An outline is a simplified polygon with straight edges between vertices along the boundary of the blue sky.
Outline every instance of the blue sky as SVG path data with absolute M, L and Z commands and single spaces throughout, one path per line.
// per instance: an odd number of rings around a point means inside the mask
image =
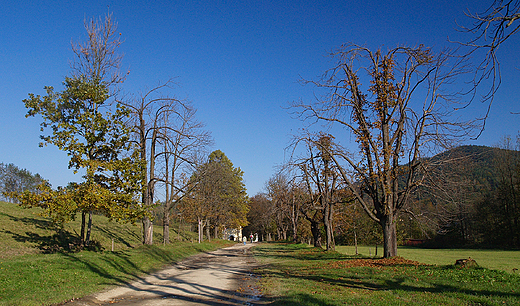
M 481 12 L 489 5 L 492 1 L 330 1 L 11 1 L 2 1 L 0 13 L 0 104 L 2 108 L 0 124 L 0 162 L 11 163 L 47 178 L 55 187 L 77 179 L 67 167 L 68 157 L 54 147 L 38 148 L 40 118 L 24 118 L 26 111 L 22 102 L 30 93 L 44 94 L 43 86 L 51 85 L 60 90 L 63 79 L 70 71 L 69 62 L 74 58 L 69 43 L 84 39 L 83 18 L 98 18 L 110 10 L 118 24 L 124 43 L 120 49 L 124 54 L 123 67 L 131 71 L 122 89 L 130 94 L 142 91 L 174 77 L 178 85 L 171 93 L 180 99 L 189 99 L 198 110 L 198 119 L 204 123 L 215 139 L 214 149 L 222 150 L 238 168 L 242 168 L 249 195 L 256 195 L 286 156 L 284 149 L 303 124 L 293 118 L 284 107 L 295 100 L 312 101 L 314 88 L 299 84 L 300 78 L 315 79 L 333 64 L 327 53 L 348 42 L 364 45 L 370 48 L 390 48 L 399 45 L 415 46 L 422 44 L 439 49 L 450 44 L 446 38 L 464 40 L 465 34 L 457 32 L 457 23 L 468 24 L 464 11 Z M 510 112 L 520 112 L 519 91 L 516 80 L 520 77 L 520 59 L 515 58 L 520 42 L 518 34 L 499 49 L 499 58 L 502 64 L 503 84 L 492 107 L 485 131 L 478 140 L 464 142 L 469 144 L 494 145 L 502 135 L 518 133 L 520 117 Z M 482 114 L 484 106 L 477 103 L 469 112 L 470 116 Z

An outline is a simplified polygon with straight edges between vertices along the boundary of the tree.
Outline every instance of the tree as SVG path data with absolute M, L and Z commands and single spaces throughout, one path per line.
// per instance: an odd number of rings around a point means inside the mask
M 520 18 L 520 2 L 512 0 L 495 0 L 483 13 L 473 13 L 469 11 L 465 14 L 473 20 L 473 24 L 468 27 L 462 27 L 463 31 L 470 33 L 472 38 L 468 41 L 460 44 L 470 48 L 467 52 L 466 56 L 470 56 L 481 50 L 485 50 L 485 55 L 474 71 L 475 75 L 474 79 L 475 91 L 485 80 L 491 80 L 491 84 L 488 91 L 483 95 L 482 100 L 490 102 L 486 116 L 489 114 L 489 110 L 495 94 L 501 84 L 500 67 L 497 57 L 497 51 L 502 44 L 520 30 L 520 22 L 516 21 Z
M 278 237 L 280 239 L 287 239 L 288 232 L 292 233 L 292 240 L 296 242 L 299 240 L 299 233 L 298 229 L 302 219 L 302 213 L 301 208 L 305 201 L 305 189 L 303 184 L 301 181 L 297 181 L 295 176 L 290 172 L 292 172 L 289 166 L 284 168 L 268 180 L 266 184 L 267 197 L 271 202 L 274 208 L 276 223 L 277 223 Z
M 311 200 L 308 206 L 311 210 L 319 210 L 325 227 L 326 239 L 326 250 L 335 250 L 334 229 L 334 206 L 339 203 L 345 200 L 340 196 L 342 187 L 340 186 L 339 173 L 333 164 L 331 154 L 333 142 L 333 136 L 325 134 L 321 134 L 315 137 L 304 137 L 297 142 L 304 141 L 307 148 L 308 152 L 299 165 L 303 176 L 308 194 Z M 316 211 L 311 218 L 307 211 L 305 214 L 307 220 L 311 222 L 311 231 L 313 234 L 315 245 L 320 244 L 319 239 L 319 228 L 315 218 L 318 215 Z
M 478 201 L 476 207 L 477 213 L 475 217 L 478 221 L 478 226 L 482 235 L 485 244 L 509 248 L 518 248 L 520 245 L 520 152 L 520 136 L 518 134 L 515 145 L 515 140 L 508 136 L 503 138 L 498 145 L 500 149 L 497 152 L 494 162 L 498 181 L 498 185 L 496 189 L 491 191 Z
M 275 229 L 274 218 L 273 216 L 274 212 L 272 204 L 265 194 L 260 193 L 254 196 L 250 199 L 250 209 L 247 216 L 248 223 L 247 230 L 252 233 L 258 233 L 260 241 L 270 241 L 271 237 L 274 233 Z
M 409 197 L 421 183 L 426 165 L 422 157 L 424 152 L 437 146 L 446 146 L 453 137 L 468 135 L 469 123 L 458 122 L 451 116 L 457 106 L 459 94 L 448 94 L 447 87 L 456 77 L 465 72 L 464 62 L 451 62 L 456 59 L 447 51 L 434 55 L 431 50 L 422 46 L 415 48 L 397 47 L 384 54 L 379 50 L 373 52 L 363 46 L 347 45 L 334 54 L 338 64 L 324 74 L 323 80 L 307 82 L 325 90 L 326 95 L 311 104 L 295 103 L 302 118 L 320 121 L 341 127 L 351 134 L 359 146 L 359 153 L 349 152 L 337 144 L 331 146 L 319 145 L 329 153 L 331 161 L 337 168 L 343 184 L 348 188 L 369 217 L 379 223 L 383 231 L 384 257 L 397 256 L 396 216 L 409 205 Z M 362 87 L 361 80 L 370 79 L 370 87 Z
M 164 243 L 169 243 L 169 233 L 170 213 L 173 203 L 179 201 L 190 186 L 189 182 L 180 171 L 185 170 L 191 172 L 196 163 L 196 153 L 212 142 L 209 133 L 203 130 L 203 125 L 195 119 L 196 111 L 191 104 L 170 96 L 163 92 L 172 88 L 172 81 L 170 80 L 149 90 L 136 99 L 120 102 L 131 111 L 131 120 L 128 124 L 132 130 L 132 140 L 138 148 L 139 158 L 145 167 L 145 187 L 142 192 L 141 199 L 142 206 L 151 208 L 154 206 L 156 186 L 159 183 L 165 186 L 166 194 L 163 210 L 163 223 Z M 143 244 L 153 244 L 153 224 L 150 216 L 143 216 Z M 192 169 L 182 169 L 186 167 Z
M 190 193 L 183 199 L 180 209 L 185 218 L 198 223 L 199 227 L 199 241 L 201 241 L 203 229 L 206 228 L 206 233 L 209 240 L 210 237 L 210 227 L 213 226 L 215 237 L 223 228 L 239 228 L 247 225 L 247 213 L 249 209 L 248 203 L 249 201 L 243 181 L 243 171 L 239 168 L 235 168 L 232 163 L 222 151 L 216 150 L 209 155 L 207 162 L 200 165 L 192 175 L 191 180 L 194 186 Z
M 192 173 L 197 166 L 198 156 L 206 147 L 212 143 L 212 139 L 210 133 L 204 130 L 204 125 L 195 119 L 196 111 L 190 103 L 179 103 L 169 111 L 164 119 L 163 138 L 164 148 L 163 152 L 164 160 L 164 176 L 163 181 L 166 189 L 165 198 L 165 203 L 163 209 L 163 235 L 164 239 L 163 243 L 169 243 L 169 233 L 170 215 L 172 208 L 176 206 L 189 192 L 193 186 L 188 178 L 188 173 Z
M 121 57 L 116 52 L 120 44 L 119 36 L 114 37 L 117 27 L 108 14 L 104 20 L 85 22 L 88 38 L 86 43 L 72 46 L 76 59 L 72 65 L 72 76 L 65 78 L 63 91 L 55 92 L 53 87 L 45 87 L 47 94 L 43 97 L 32 94 L 24 102 L 28 110 L 27 117 L 38 115 L 42 115 L 41 131 L 50 130 L 49 134 L 40 136 L 43 141 L 40 145 L 53 144 L 70 155 L 69 168 L 76 170 L 85 169 L 84 182 L 53 191 L 42 184 L 39 194 L 18 194 L 22 204 L 30 206 L 40 206 L 50 209 L 51 214 L 66 222 L 65 214 L 74 219 L 75 211 L 81 211 L 82 217 L 81 240 L 89 243 L 93 212 L 101 212 L 111 218 L 132 220 L 142 212 L 136 205 L 134 196 L 141 188 L 141 164 L 134 162 L 135 153 L 129 141 L 129 130 L 125 123 L 129 111 L 118 103 L 114 103 L 110 100 L 117 89 L 117 84 L 123 81 L 119 71 Z M 86 237 L 84 237 L 85 230 L 86 214 L 90 214 Z M 62 207 L 66 212 L 58 212 Z
M 289 177 L 280 172 L 271 177 L 266 183 L 267 196 L 274 208 L 274 217 L 277 228 L 277 240 L 287 240 L 287 235 L 292 223 L 293 228 L 296 221 L 290 219 L 292 208 L 293 208 L 290 202 L 290 186 Z

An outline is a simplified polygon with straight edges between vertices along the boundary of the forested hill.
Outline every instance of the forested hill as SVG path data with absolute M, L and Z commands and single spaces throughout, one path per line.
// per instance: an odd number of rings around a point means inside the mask
M 482 245 L 510 248 L 520 248 L 520 190 L 520 151 L 480 146 L 461 146 L 428 158 L 425 162 L 428 178 L 425 183 L 427 187 L 418 189 L 412 199 L 424 212 L 425 206 L 429 206 L 430 218 L 437 220 L 436 232 L 447 238 L 441 240 L 443 244 L 459 245 L 463 244 Z
M 429 159 L 429 162 L 436 168 L 436 172 L 438 171 L 442 172 L 444 177 L 453 179 L 457 178 L 472 181 L 474 185 L 479 185 L 480 188 L 493 189 L 497 188 L 498 176 L 496 165 L 505 155 L 512 154 L 518 154 L 518 152 L 483 146 L 465 145 L 448 150 Z

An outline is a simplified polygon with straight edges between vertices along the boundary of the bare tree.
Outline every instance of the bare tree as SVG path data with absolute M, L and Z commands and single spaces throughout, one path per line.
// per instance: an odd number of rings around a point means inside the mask
M 274 207 L 274 219 L 277 226 L 277 232 L 278 240 L 286 240 L 288 232 L 295 220 L 292 220 L 288 217 L 291 215 L 290 192 L 290 179 L 282 172 L 278 172 L 265 183 L 266 195 Z
M 121 63 L 123 55 L 117 52 L 122 42 L 120 38 L 121 33 L 117 34 L 117 23 L 113 21 L 112 14 L 110 13 L 103 19 L 96 20 L 92 19 L 88 20 L 84 20 L 84 26 L 87 32 L 88 38 L 84 43 L 72 43 L 72 49 L 76 56 L 75 60 L 71 64 L 74 77 L 84 77 L 97 82 L 104 82 L 105 86 L 113 90 L 117 84 L 122 83 L 127 75 L 120 72 Z
M 447 146 L 454 137 L 468 135 L 471 125 L 456 121 L 452 115 L 458 104 L 459 93 L 448 94 L 445 88 L 461 74 L 466 72 L 463 62 L 451 63 L 454 59 L 448 51 L 433 55 L 431 50 L 422 46 L 415 48 L 397 47 L 384 54 L 379 50 L 375 52 L 357 45 L 347 45 L 334 55 L 338 60 L 337 65 L 326 73 L 320 82 L 309 82 L 326 91 L 326 95 L 311 104 L 295 103 L 302 118 L 337 125 L 352 134 L 361 151 L 349 153 L 338 145 L 334 144 L 329 148 L 321 147 L 329 151 L 331 162 L 337 167 L 343 184 L 349 188 L 366 213 L 382 227 L 384 239 L 384 257 L 397 256 L 396 215 L 408 205 L 410 194 L 422 183 L 423 153 L 438 146 Z M 369 78 L 370 84 L 369 88 L 363 88 L 361 82 Z
M 331 158 L 333 136 L 322 133 L 316 136 L 308 135 L 310 136 L 299 138 L 296 144 L 304 141 L 307 151 L 298 163 L 306 187 L 309 200 L 301 209 L 305 217 L 311 224 L 311 231 L 313 235 L 315 246 L 321 246 L 321 235 L 318 223 L 316 217 L 321 216 L 326 235 L 326 250 L 335 250 L 334 227 L 334 206 L 339 203 L 346 200 L 340 196 L 341 188 L 339 174 Z
M 187 193 L 194 187 L 188 176 L 191 173 L 196 169 L 197 165 L 198 155 L 213 142 L 210 133 L 204 130 L 204 125 L 195 119 L 196 110 L 188 103 L 178 101 L 175 105 L 172 105 L 164 117 L 164 122 L 162 130 L 162 141 L 165 145 L 162 153 L 164 157 L 164 176 L 162 180 L 166 189 L 165 203 L 163 209 L 163 243 L 169 243 L 169 235 L 170 213 L 175 204 L 182 200 Z
M 259 234 L 260 241 L 270 241 L 270 238 L 273 231 L 274 218 L 273 216 L 274 212 L 274 208 L 272 204 L 265 194 L 260 193 L 250 198 L 250 210 L 247 217 L 249 224 L 247 228 L 250 232 Z
M 145 183 L 142 193 L 142 206 L 147 207 L 152 207 L 156 198 L 156 184 L 160 183 L 166 186 L 166 193 L 163 224 L 164 238 L 164 243 L 169 243 L 169 234 L 170 212 L 173 203 L 181 199 L 184 193 L 189 186 L 188 180 L 182 174 L 183 169 L 189 172 L 195 163 L 195 153 L 211 142 L 210 134 L 202 129 L 203 125 L 195 119 L 196 110 L 188 103 L 167 95 L 163 95 L 163 91 L 171 88 L 172 81 L 170 80 L 148 91 L 139 98 L 129 102 L 119 101 L 132 112 L 132 120 L 129 124 L 133 127 L 136 142 L 139 149 L 140 161 L 146 166 Z M 143 244 L 153 244 L 153 225 L 151 216 L 144 216 L 143 221 Z

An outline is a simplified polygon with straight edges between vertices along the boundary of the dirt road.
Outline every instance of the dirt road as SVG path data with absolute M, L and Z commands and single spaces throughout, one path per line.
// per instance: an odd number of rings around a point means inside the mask
M 177 264 L 137 280 L 129 285 L 118 287 L 77 300 L 71 301 L 65 305 L 70 306 L 82 306 L 105 305 L 130 306 L 139 305 L 157 306 L 168 305 L 251 305 L 258 301 L 259 294 L 255 286 L 257 278 L 249 273 L 255 263 L 249 251 L 252 243 L 246 245 L 240 244 L 227 248 L 204 254 L 195 255 Z

